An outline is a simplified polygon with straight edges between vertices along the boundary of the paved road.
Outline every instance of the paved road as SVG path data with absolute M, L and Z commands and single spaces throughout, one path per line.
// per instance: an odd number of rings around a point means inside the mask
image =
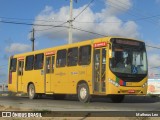
M 160 111 L 160 98 L 157 97 L 155 98 L 147 96 L 127 96 L 122 103 L 112 103 L 110 99 L 108 98 L 94 98 L 92 101 L 92 102 L 84 104 L 85 103 L 80 103 L 77 99 L 68 97 L 64 100 L 55 100 L 51 98 L 47 97 L 40 99 L 30 100 L 26 97 L 0 97 L 0 105 L 6 106 L 10 106 L 18 108 L 22 108 L 36 110 L 42 110 L 61 111 L 103 111 Z

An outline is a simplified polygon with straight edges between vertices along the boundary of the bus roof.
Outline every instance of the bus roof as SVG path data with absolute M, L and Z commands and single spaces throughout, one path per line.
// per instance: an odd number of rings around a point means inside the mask
M 48 48 L 46 48 L 39 50 L 32 51 L 18 54 L 13 55 L 12 57 L 20 57 L 28 55 L 32 55 L 40 53 L 45 53 L 45 52 L 59 49 L 63 49 L 73 47 L 77 47 L 83 45 L 91 44 L 97 42 L 105 42 L 103 41 L 108 42 L 110 42 L 108 41 L 112 38 L 120 38 L 124 39 L 135 40 L 140 42 L 144 42 L 143 41 L 131 38 L 122 37 L 114 36 L 107 36 L 105 37 L 92 39 L 90 40 L 86 40 L 77 42 L 70 44 L 66 44 L 59 46 L 55 46 Z

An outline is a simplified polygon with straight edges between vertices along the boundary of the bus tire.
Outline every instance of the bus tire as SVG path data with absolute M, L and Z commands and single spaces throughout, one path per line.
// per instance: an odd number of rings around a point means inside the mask
M 115 103 L 121 103 L 124 99 L 125 96 L 123 95 L 112 95 L 111 98 L 112 102 Z
M 38 94 L 36 94 L 35 87 L 32 83 L 31 85 L 30 83 L 28 91 L 29 99 L 36 99 L 38 96 Z
M 91 97 L 89 91 L 88 85 L 85 83 L 83 83 L 79 85 L 78 88 L 78 97 L 79 101 L 83 103 L 90 102 Z

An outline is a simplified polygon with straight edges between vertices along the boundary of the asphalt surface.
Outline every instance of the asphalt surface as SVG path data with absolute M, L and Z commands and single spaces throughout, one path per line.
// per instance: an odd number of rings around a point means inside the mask
M 110 99 L 108 98 L 103 97 L 101 98 L 93 98 L 91 102 L 89 103 L 82 103 L 78 101 L 75 97 L 67 96 L 66 99 L 62 100 L 55 100 L 51 97 L 44 97 L 40 99 L 37 99 L 31 100 L 27 97 L 23 97 L 15 96 L 17 97 L 2 96 L 4 97 L 0 97 L 0 105 L 3 106 L 11 106 L 16 108 L 25 109 L 29 109 L 37 111 L 37 110 L 41 110 L 60 111 L 160 111 L 160 99 L 159 97 L 141 96 L 127 96 L 122 103 L 112 103 Z

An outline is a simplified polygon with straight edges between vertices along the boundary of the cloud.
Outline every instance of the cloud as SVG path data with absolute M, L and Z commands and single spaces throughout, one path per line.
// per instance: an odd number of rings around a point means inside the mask
M 160 59 L 160 55 L 158 54 L 150 54 L 148 58 L 148 61 L 149 67 L 153 67 L 160 66 L 160 61 L 159 63 Z
M 9 47 L 8 45 L 5 49 L 6 52 L 10 53 L 23 52 L 30 50 L 31 50 L 31 46 L 29 45 L 18 43 L 12 43 L 12 45 L 11 43 Z
M 112 35 L 116 36 L 120 36 L 136 38 L 139 36 L 138 29 L 138 25 L 133 21 L 129 21 L 125 22 L 121 20 L 121 19 L 117 17 L 120 14 L 122 14 L 129 10 L 132 6 L 132 4 L 131 0 L 122 0 L 117 2 L 117 0 L 105 0 L 105 8 L 102 9 L 98 12 L 94 12 L 91 8 L 91 6 L 89 7 L 78 17 L 76 19 L 73 23 L 73 27 L 78 28 L 80 28 L 87 31 L 91 31 L 97 33 L 108 36 Z M 36 35 L 36 37 L 42 37 L 40 36 L 46 37 L 52 40 L 67 40 L 68 38 L 68 28 L 53 28 L 51 25 L 58 25 L 62 23 L 63 20 L 64 22 L 68 20 L 69 18 L 69 6 L 65 6 L 60 8 L 58 11 L 49 6 L 46 6 L 37 16 L 35 19 L 34 23 L 37 24 L 49 25 L 51 26 L 35 26 L 35 30 L 37 30 Z M 89 39 L 100 37 L 103 37 L 98 35 L 85 32 L 73 29 L 73 38 L 74 42 Z M 83 6 L 73 10 L 73 16 L 75 16 L 81 12 L 86 6 L 86 5 Z M 45 20 L 50 22 L 39 21 L 40 20 Z M 64 25 L 68 27 L 68 23 Z M 55 22 L 51 22 L 52 21 L 57 21 Z M 42 30 L 43 31 L 38 31 L 38 30 Z M 60 21 L 62 21 L 61 22 L 57 22 Z
M 146 41 L 146 44 L 147 45 L 146 48 L 148 53 L 159 53 L 159 51 L 157 51 L 157 48 L 159 48 L 160 45 L 160 43 L 154 43 L 151 40 Z M 149 47 L 150 45 L 151 47 Z M 153 46 L 153 47 L 152 46 Z M 154 48 L 155 47 L 155 48 Z
M 105 4 L 107 4 L 105 5 L 109 7 L 106 7 L 103 11 L 108 14 L 112 16 L 112 15 L 116 15 L 122 13 L 123 13 L 129 10 L 132 6 L 131 0 L 106 0 Z
M 160 58 L 160 54 L 152 54 L 148 55 L 148 67 L 149 65 L 148 70 L 149 75 L 154 74 L 159 74 L 160 68 L 160 62 L 159 64 Z
M 159 60 L 160 62 L 160 57 L 159 50 L 156 49 L 157 48 L 148 47 L 146 46 L 147 54 L 148 61 L 148 65 L 149 75 L 153 73 L 153 74 L 157 74 L 158 73 L 159 75 L 160 68 L 160 64 Z M 148 40 L 147 42 L 146 40 L 146 45 L 148 45 L 149 46 L 153 46 L 158 48 L 160 45 L 159 43 L 154 43 L 150 40 Z

